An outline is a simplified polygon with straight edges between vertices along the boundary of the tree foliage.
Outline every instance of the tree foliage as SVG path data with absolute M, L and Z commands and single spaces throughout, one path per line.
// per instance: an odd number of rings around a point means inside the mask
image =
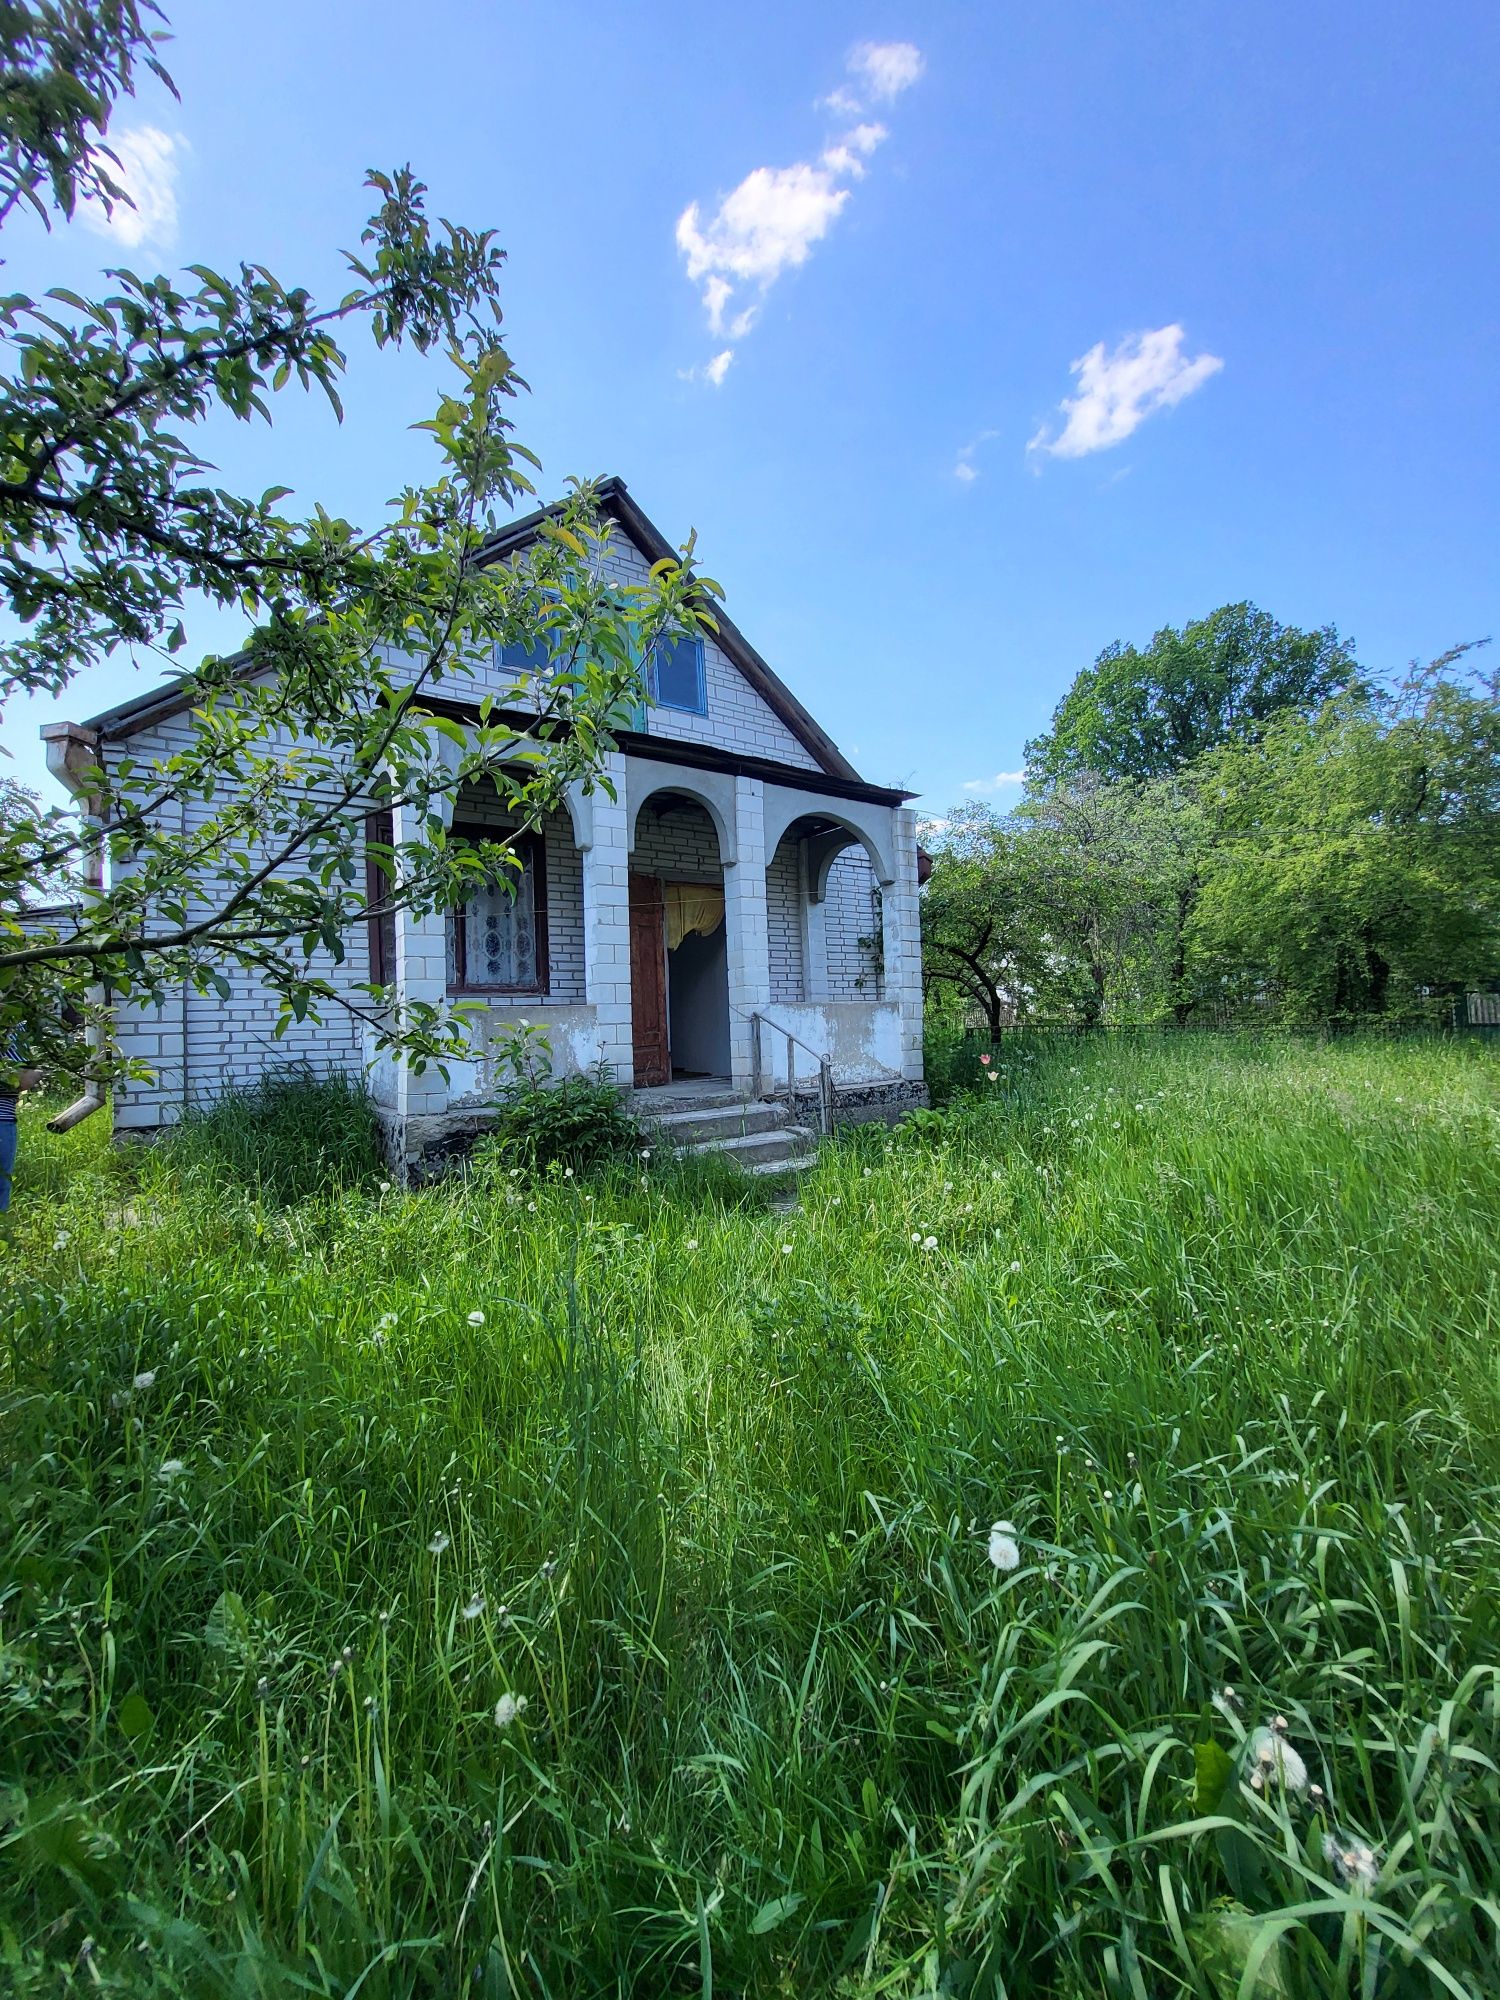
M 1053 716 L 1051 729 L 1026 746 L 1028 766 L 1041 781 L 1057 781 L 1086 771 L 1106 781 L 1149 781 L 1173 774 L 1222 743 L 1257 736 L 1271 717 L 1285 710 L 1312 712 L 1333 696 L 1364 684 L 1351 649 L 1331 625 L 1310 632 L 1282 625 L 1249 602 L 1225 606 L 1179 629 L 1163 626 L 1145 651 L 1117 642 L 1102 650 L 1092 667 L 1079 674 Z
M 1463 647 L 1387 689 L 1351 684 L 1310 709 L 1290 704 L 1160 777 L 1108 779 L 1085 769 L 1035 770 L 1021 804 L 1006 816 L 969 806 L 930 835 L 936 853 L 923 911 L 926 975 L 935 1000 L 995 1029 L 1010 1019 L 1044 1018 L 1086 1025 L 1134 1020 L 1190 1021 L 1252 1010 L 1259 1018 L 1328 1022 L 1429 1011 L 1447 994 L 1500 979 L 1500 706 L 1496 680 L 1472 672 Z
M 1342 1020 L 1386 1012 L 1398 999 L 1420 993 L 1440 995 L 1492 980 L 1500 973 L 1500 707 L 1496 682 L 1455 672 L 1459 656 L 1450 655 L 1384 693 L 1340 697 L 1310 717 L 1289 712 L 1275 719 L 1258 744 L 1227 747 L 1206 762 L 1201 793 L 1212 824 L 1211 858 L 1192 941 L 1202 975 L 1242 990 L 1276 993 L 1285 1012 L 1296 1018 Z
M 60 691 L 112 651 L 171 660 L 186 646 L 184 615 L 196 597 L 240 609 L 253 628 L 244 654 L 205 660 L 181 678 L 193 741 L 166 758 L 100 757 L 72 771 L 87 812 L 21 811 L 0 839 L 0 1038 L 19 1026 L 57 1062 L 78 1057 L 49 1027 L 67 1006 L 107 1037 L 93 1064 L 112 1070 L 105 998 L 162 1003 L 170 990 L 227 991 L 227 969 L 248 969 L 278 1000 L 283 1024 L 335 1001 L 361 1011 L 380 1041 L 421 1064 L 463 1049 L 462 1024 L 443 1009 L 397 1006 L 375 987 L 356 1000 L 328 975 L 362 918 L 403 907 L 421 913 L 448 905 L 511 854 L 446 841 L 444 806 L 463 785 L 490 787 L 521 829 L 536 825 L 572 781 L 593 785 L 615 726 L 641 692 L 641 664 L 659 632 L 711 623 L 712 583 L 693 574 L 690 544 L 637 589 L 606 585 L 600 559 L 608 531 L 584 482 L 522 561 L 489 562 L 486 547 L 508 508 L 532 491 L 536 457 L 517 439 L 512 411 L 524 387 L 501 336 L 501 252 L 490 233 L 428 218 L 423 185 L 404 167 L 367 178 L 377 204 L 348 263 L 350 289 L 329 305 L 248 262 L 231 276 L 194 266 L 191 285 L 117 269 L 97 300 L 62 291 L 0 299 L 0 580 L 24 629 L 0 649 L 0 705 L 13 689 Z M 213 415 L 269 422 L 276 397 L 293 388 L 323 396 L 337 417 L 347 335 L 363 326 L 379 347 L 408 347 L 446 361 L 449 381 L 425 425 L 438 455 L 434 478 L 402 492 L 376 528 L 289 507 L 286 487 L 249 497 L 218 483 L 192 436 Z M 158 67 L 145 9 L 6 9 L 5 31 L 26 55 L 0 104 L 12 191 L 68 214 L 80 197 L 118 199 L 104 142 L 110 106 L 142 62 Z M 30 886 L 44 876 L 70 885 L 75 914 L 48 932 L 18 922 Z M 396 836 L 376 849 L 377 889 L 368 895 L 362 817 L 373 806 L 392 813 Z M 548 660 L 496 691 L 493 670 L 508 641 Z

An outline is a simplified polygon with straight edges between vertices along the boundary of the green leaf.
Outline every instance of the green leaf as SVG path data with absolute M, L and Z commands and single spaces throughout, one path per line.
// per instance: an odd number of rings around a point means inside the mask
M 133 1745 L 142 1745 L 148 1740 L 154 1728 L 154 1714 L 144 1696 L 137 1690 L 126 1695 L 116 1709 L 116 1723 L 121 1731 Z
M 762 1905 L 752 1920 L 749 1928 L 752 1935 L 764 1935 L 775 1929 L 796 1911 L 806 1899 L 802 1894 L 794 1892 L 771 1900 Z
M 1195 1781 L 1194 1812 L 1201 1817 L 1216 1812 L 1233 1776 L 1233 1761 L 1215 1739 L 1207 1739 L 1194 1745 Z
M 221 1650 L 229 1650 L 243 1645 L 249 1638 L 249 1618 L 242 1599 L 236 1591 L 225 1589 L 212 1607 L 205 1624 L 204 1641 L 211 1647 Z

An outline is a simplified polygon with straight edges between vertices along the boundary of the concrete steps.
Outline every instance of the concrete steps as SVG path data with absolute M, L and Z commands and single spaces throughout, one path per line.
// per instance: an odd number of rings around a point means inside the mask
M 786 1107 L 777 1103 L 747 1099 L 728 1085 L 692 1081 L 636 1090 L 629 1105 L 634 1115 L 679 1157 L 696 1153 L 717 1152 L 751 1176 L 778 1176 L 798 1173 L 813 1163 L 816 1137 L 810 1128 L 794 1122 Z

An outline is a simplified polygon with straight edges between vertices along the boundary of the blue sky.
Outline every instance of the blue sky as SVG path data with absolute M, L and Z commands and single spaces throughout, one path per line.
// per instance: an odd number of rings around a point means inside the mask
M 1099 648 L 1247 596 L 1290 623 L 1336 622 L 1376 671 L 1500 628 L 1500 508 L 1496 497 L 1500 14 L 1491 4 L 1069 4 L 763 4 L 755 10 L 659 4 L 588 7 L 263 1 L 253 10 L 178 4 L 169 56 L 182 104 L 151 88 L 118 115 L 144 198 L 131 245 L 81 225 L 7 233 L 11 284 L 88 286 L 104 264 L 261 263 L 328 296 L 366 210 L 362 170 L 411 160 L 440 212 L 495 229 L 509 253 L 506 326 L 531 389 L 520 433 L 544 458 L 549 495 L 569 473 L 616 473 L 674 540 L 691 528 L 736 620 L 869 777 L 912 786 L 934 813 L 967 795 L 1012 800 L 1024 742 Z M 212 441 L 226 478 L 253 491 L 276 481 L 367 524 L 431 453 L 409 426 L 431 407 L 440 370 L 355 343 L 342 428 L 321 409 L 283 398 L 275 431 L 227 426 Z M 36 722 L 95 710 L 156 678 L 123 662 L 78 681 L 60 705 L 14 704 L 5 724 L 13 774 L 37 781 Z M 233 645 L 235 626 L 204 613 L 190 628 L 200 648 Z

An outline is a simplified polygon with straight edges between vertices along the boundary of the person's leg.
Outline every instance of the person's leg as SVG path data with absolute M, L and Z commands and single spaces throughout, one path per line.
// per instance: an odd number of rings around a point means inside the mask
M 11 1186 L 17 1146 L 17 1125 L 12 1119 L 0 1120 L 0 1213 L 8 1210 L 10 1204 Z

